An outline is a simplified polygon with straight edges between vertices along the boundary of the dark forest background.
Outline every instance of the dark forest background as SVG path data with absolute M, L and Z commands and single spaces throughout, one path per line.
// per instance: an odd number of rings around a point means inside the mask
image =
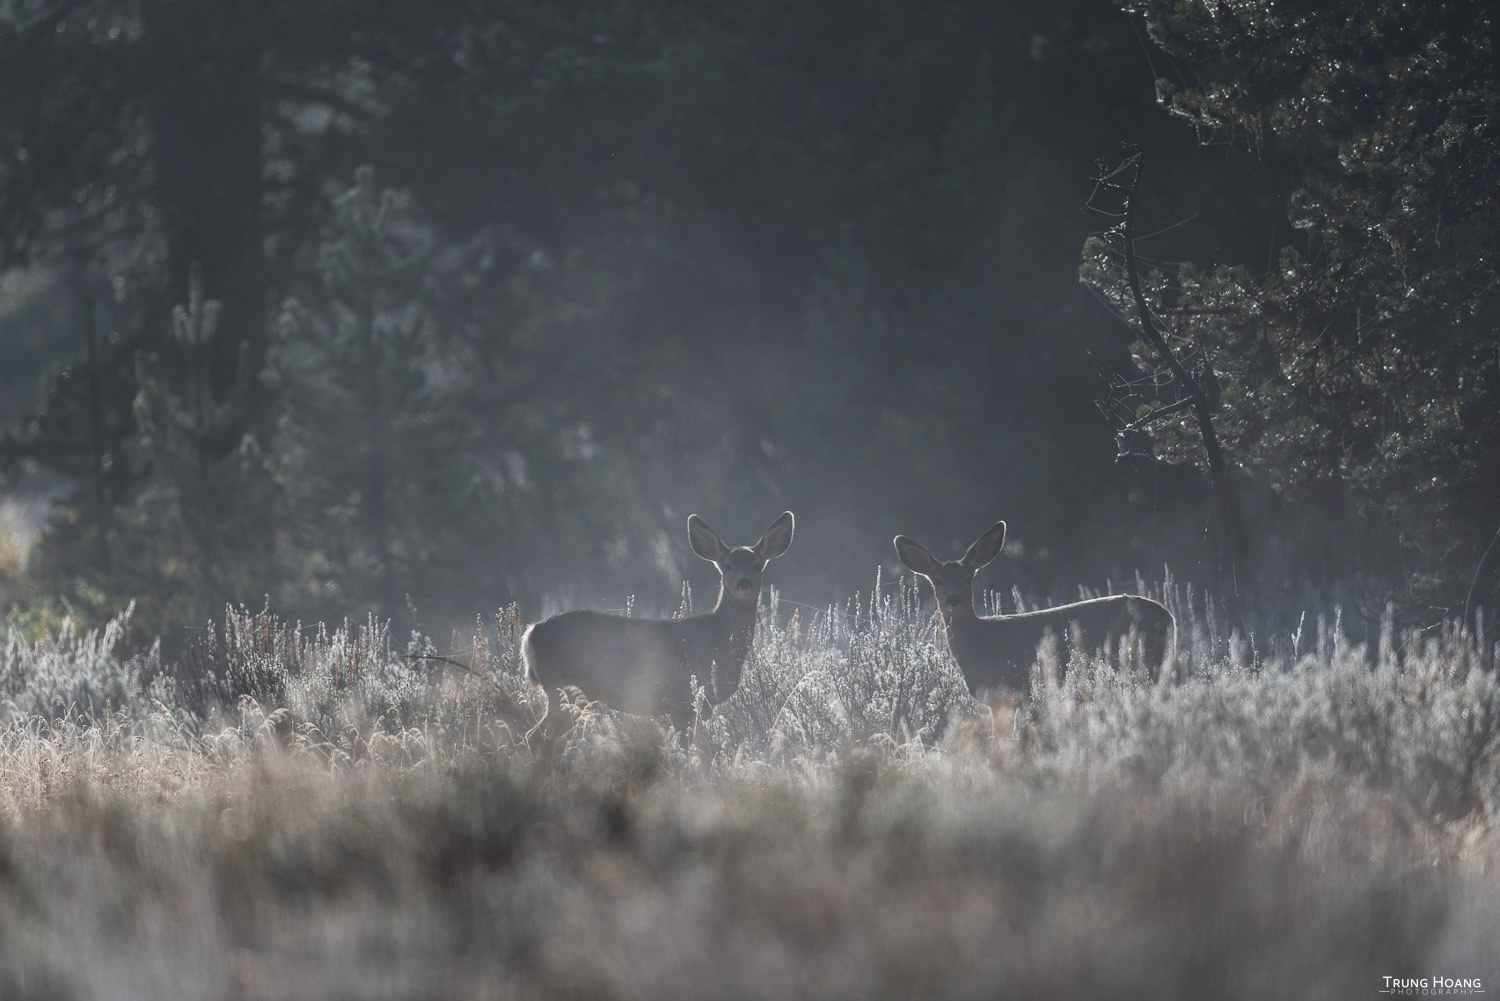
M 1458 613 L 1500 517 L 1500 353 L 1495 295 L 1500 243 L 1500 36 L 1488 4 L 1097 2 L 711 0 L 369 3 L 352 0 L 18 0 L 0 7 L 0 463 L 7 499 L 0 541 L 0 604 L 17 623 L 105 618 L 134 599 L 141 632 L 181 638 L 232 601 L 308 619 L 379 614 L 441 628 L 517 600 L 529 617 L 574 604 L 672 609 L 685 578 L 710 602 L 713 570 L 690 556 L 684 519 L 696 511 L 731 542 L 748 543 L 784 508 L 798 514 L 796 542 L 771 575 L 786 599 L 820 607 L 873 586 L 897 532 L 953 554 L 1002 516 L 1013 541 L 986 583 L 1046 600 L 1171 572 L 1259 611 L 1343 605 L 1350 621 L 1393 607 L 1407 624 Z M 1180 408 L 1121 435 L 1140 416 L 1185 399 L 1181 380 L 1140 340 L 1111 184 L 1132 146 L 1141 152 L 1133 215 L 1142 293 L 1222 438 L 1237 531 L 1220 531 L 1195 421 Z

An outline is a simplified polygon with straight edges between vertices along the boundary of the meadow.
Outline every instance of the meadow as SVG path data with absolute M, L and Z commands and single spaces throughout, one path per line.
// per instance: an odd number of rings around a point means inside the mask
M 1488 993 L 1500 982 L 1500 682 L 1453 632 L 1399 633 L 1388 625 L 1370 648 L 1349 644 L 1335 618 L 1249 644 L 1228 642 L 1210 614 L 1168 589 L 1179 623 L 1179 683 L 1158 683 L 1044 655 L 1027 699 L 974 702 L 914 589 L 877 585 L 877 597 L 820 612 L 769 603 L 740 691 L 684 734 L 586 705 L 560 753 L 544 758 L 522 740 L 543 706 L 520 678 L 517 611 L 507 608 L 442 644 L 371 621 L 305 628 L 269 613 L 233 609 L 184 657 L 126 647 L 128 611 L 104 630 L 5 631 L 0 665 L 0 999 L 960 998 L 1376 998 L 1388 978 L 1478 978 Z

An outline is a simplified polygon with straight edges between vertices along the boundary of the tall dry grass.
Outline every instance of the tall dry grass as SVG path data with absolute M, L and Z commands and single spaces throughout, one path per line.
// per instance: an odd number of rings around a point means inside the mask
M 0 998 L 278 998 L 1375 997 L 1384 976 L 1480 978 L 1491 992 L 1500 981 L 1500 839 L 1500 687 L 1458 635 L 1382 635 L 1373 650 L 1347 644 L 1333 625 L 1285 639 L 1276 658 L 1228 642 L 1182 599 L 1184 683 L 1166 686 L 1044 657 L 1027 702 L 974 703 L 913 591 L 876 587 L 878 599 L 767 620 L 741 690 L 689 734 L 587 708 L 559 756 L 540 761 L 520 738 L 542 706 L 521 684 L 513 610 L 476 626 L 472 651 L 443 662 L 423 636 L 398 638 L 376 622 L 307 628 L 232 609 L 192 656 L 168 665 L 157 650 L 123 650 L 121 623 L 92 634 L 66 629 L 35 642 L 7 634 L 0 662 Z

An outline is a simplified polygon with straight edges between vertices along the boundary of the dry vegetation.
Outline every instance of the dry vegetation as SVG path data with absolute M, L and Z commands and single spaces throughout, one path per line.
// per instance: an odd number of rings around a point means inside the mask
M 1039 671 L 1032 708 L 975 705 L 908 591 L 870 606 L 767 626 L 739 694 L 679 743 L 651 724 L 587 710 L 559 761 L 539 762 L 518 740 L 542 705 L 521 691 L 511 613 L 477 629 L 472 672 L 409 656 L 429 652 L 420 636 L 403 645 L 378 624 L 299 632 L 268 616 L 230 612 L 214 638 L 180 665 L 121 649 L 120 629 L 26 640 L 12 630 L 0 658 L 0 998 L 300 998 L 1375 997 L 1383 976 L 1481 977 L 1490 991 L 1500 979 L 1493 946 L 1500 934 L 1500 686 L 1453 637 L 1387 637 L 1374 652 L 1342 646 L 1331 627 L 1273 664 L 1228 649 L 1184 609 L 1187 682 L 1156 688 L 1084 669 Z

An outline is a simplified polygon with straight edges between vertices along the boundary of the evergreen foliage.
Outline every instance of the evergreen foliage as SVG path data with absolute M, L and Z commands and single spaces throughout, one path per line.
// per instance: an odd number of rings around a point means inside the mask
M 249 367 L 249 345 L 241 343 L 234 379 L 224 392 L 216 391 L 213 357 L 221 353 L 221 303 L 207 297 L 201 273 L 194 271 L 187 301 L 172 310 L 173 350 L 170 355 L 137 355 L 135 414 L 138 430 L 137 461 L 148 471 L 121 517 L 121 557 L 113 574 L 97 578 L 107 597 L 138 594 L 146 600 L 152 625 L 159 624 L 158 602 L 176 605 L 179 625 L 201 625 L 215 612 L 222 594 L 250 600 L 274 567 L 274 550 L 266 551 L 265 540 L 274 537 L 272 503 L 276 491 L 261 446 L 253 434 L 242 434 L 258 374 Z
M 216 347 L 222 303 L 206 298 L 201 273 L 194 272 L 186 305 L 175 306 L 172 316 L 176 355 L 171 368 L 175 378 L 153 365 L 160 359 L 137 358 L 136 381 L 140 387 L 134 407 L 141 447 L 148 463 L 155 467 L 160 495 L 145 502 L 146 508 L 160 508 L 144 517 L 158 521 L 161 530 L 176 524 L 186 532 L 195 585 L 215 591 L 219 584 L 219 521 L 232 505 L 239 478 L 217 468 L 215 443 L 242 420 L 252 376 L 244 359 L 246 344 L 230 392 L 220 400 L 212 388 L 209 360 Z
M 355 607 L 398 608 L 419 569 L 426 570 L 445 547 L 435 540 L 454 528 L 463 490 L 453 463 L 466 435 L 437 385 L 450 376 L 450 362 L 436 351 L 424 289 L 430 255 L 396 191 L 376 189 L 373 168 L 358 170 L 354 185 L 334 199 L 331 226 L 318 255 L 320 290 L 308 304 L 291 299 L 283 309 L 280 335 L 273 352 L 270 380 L 282 408 L 277 427 L 278 480 L 282 486 L 286 522 L 297 533 L 295 548 L 305 562 L 302 571 L 339 592 L 338 599 Z
M 1202 142 L 1243 144 L 1262 161 L 1276 196 L 1266 219 L 1277 235 L 1268 261 L 1259 267 L 1197 259 L 1157 267 L 1148 295 L 1155 313 L 1196 367 L 1216 379 L 1221 407 L 1216 417 L 1231 452 L 1276 491 L 1296 517 L 1262 534 L 1267 586 L 1290 565 L 1323 581 L 1358 579 L 1373 608 L 1394 597 L 1419 620 L 1461 610 L 1468 574 L 1499 517 L 1500 467 L 1491 460 L 1500 444 L 1500 374 L 1495 347 L 1500 318 L 1493 290 L 1500 226 L 1493 178 L 1500 155 L 1500 78 L 1495 71 L 1493 15 L 1485 5 L 1460 1 L 1421 5 L 1144 3 L 1131 5 L 1172 60 L 1178 78 L 1159 81 L 1168 108 L 1192 124 Z M 1084 280 L 1117 302 L 1124 294 L 1117 258 L 1098 242 L 1085 249 Z M 1194 448 L 1192 431 L 1167 438 L 1165 456 L 1182 458 Z M 1147 180 L 1143 208 L 1162 194 Z M 1149 357 L 1144 364 L 1153 382 L 1160 379 Z

